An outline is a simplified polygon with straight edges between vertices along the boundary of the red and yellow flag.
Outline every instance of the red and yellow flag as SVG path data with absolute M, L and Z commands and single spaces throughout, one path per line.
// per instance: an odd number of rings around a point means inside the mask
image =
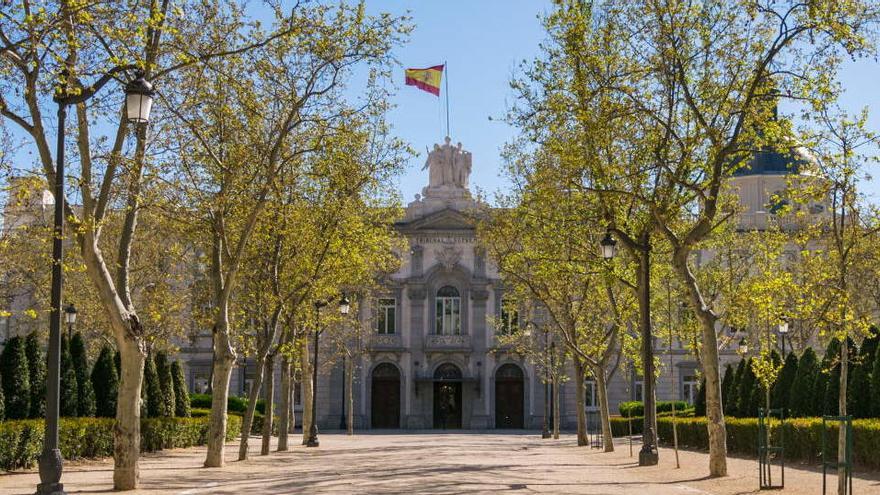
M 406 79 L 404 84 L 414 86 L 437 96 L 440 96 L 440 87 L 444 66 L 444 64 L 422 69 L 406 69 L 405 73 Z

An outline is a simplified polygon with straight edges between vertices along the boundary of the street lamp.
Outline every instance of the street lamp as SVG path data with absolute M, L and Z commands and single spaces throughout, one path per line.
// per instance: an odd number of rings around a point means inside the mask
M 785 341 L 786 337 L 789 332 L 789 323 L 786 317 L 782 316 L 780 320 L 777 331 L 781 337 L 782 356 L 783 360 L 786 358 L 786 350 Z
M 108 72 L 90 86 L 80 87 L 78 92 L 71 94 L 66 91 L 69 75 L 66 69 L 62 74 L 63 79 L 57 87 L 53 99 L 58 105 L 58 126 L 56 160 L 56 167 L 53 187 L 54 205 L 54 214 L 49 337 L 47 357 L 46 417 L 43 450 L 39 459 L 40 482 L 37 488 L 37 495 L 64 495 L 63 485 L 60 481 L 63 468 L 63 459 L 58 446 L 58 428 L 60 393 L 60 343 L 63 277 L 62 267 L 63 259 L 64 209 L 64 168 L 65 134 L 67 106 L 82 103 L 93 96 L 114 77 L 115 70 Z M 137 124 L 148 124 L 152 101 L 152 87 L 143 74 L 139 73 L 134 81 L 125 86 L 127 122 Z
M 748 344 L 745 338 L 742 338 L 739 344 L 739 349 L 742 353 L 744 355 L 748 354 L 749 348 Z
M 125 88 L 126 100 L 126 112 L 128 121 L 132 123 L 141 124 L 148 123 L 153 101 L 154 91 L 151 83 L 145 79 L 143 73 L 139 73 L 135 79 L 127 84 Z
M 346 355 L 344 351 L 342 354 L 342 406 L 341 411 L 342 411 L 340 423 L 340 430 L 347 431 L 346 396 L 347 375 L 346 360 Z M 345 293 L 343 293 L 339 303 L 339 312 L 344 317 L 349 314 L 350 308 L 350 303 Z
M 72 337 L 72 330 L 77 318 L 77 311 L 74 305 L 71 302 L 65 309 L 65 321 L 67 325 L 68 329 L 68 338 L 70 343 Z
M 601 250 L 602 257 L 607 260 L 610 260 L 614 258 L 616 254 L 616 246 L 617 242 L 611 234 L 610 230 L 608 230 L 603 238 L 600 242 Z

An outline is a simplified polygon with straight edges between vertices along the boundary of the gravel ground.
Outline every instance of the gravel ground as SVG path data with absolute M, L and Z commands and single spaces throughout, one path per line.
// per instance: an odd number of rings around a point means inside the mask
M 613 454 L 577 446 L 574 435 L 564 435 L 558 440 L 542 440 L 534 434 L 492 432 L 484 434 L 468 432 L 438 434 L 433 431 L 418 433 L 397 432 L 360 434 L 350 437 L 333 433 L 321 434 L 321 447 L 313 449 L 297 446 L 290 452 L 258 456 L 259 442 L 252 441 L 251 446 L 257 445 L 257 455 L 244 462 L 229 461 L 224 468 L 202 469 L 205 448 L 181 449 L 146 455 L 141 461 L 141 489 L 130 493 L 195 495 L 200 494 L 304 494 L 455 494 L 462 493 L 629 494 L 650 495 L 681 494 L 712 494 L 727 495 L 757 493 L 757 464 L 752 459 L 729 458 L 729 477 L 718 479 L 707 478 L 708 455 L 698 452 L 680 451 L 681 468 L 676 470 L 673 451 L 662 448 L 660 466 L 641 468 L 637 466 L 638 445 L 634 446 L 634 457 L 630 457 L 627 441 L 619 442 Z M 112 459 L 97 461 L 69 463 L 62 478 L 68 494 L 106 493 L 112 491 Z M 822 493 L 821 472 L 798 465 L 786 469 L 786 489 L 774 493 L 817 495 Z M 37 472 L 31 471 L 0 475 L 0 494 L 32 494 L 38 480 Z M 855 473 L 854 494 L 880 494 L 880 473 Z M 235 457 L 238 445 L 230 443 L 226 449 L 227 460 Z

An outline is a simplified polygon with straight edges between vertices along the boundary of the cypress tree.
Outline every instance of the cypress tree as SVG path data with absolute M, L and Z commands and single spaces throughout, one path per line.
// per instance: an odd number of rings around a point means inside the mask
M 871 380 L 870 392 L 871 396 L 870 405 L 870 412 L 873 417 L 880 417 L 880 351 L 875 352 L 873 365 L 870 382 Z
M 737 367 L 731 382 L 728 396 L 729 398 L 724 405 L 725 409 L 724 411 L 726 415 L 735 416 L 739 416 L 738 404 L 739 402 L 739 387 L 744 373 L 745 365 L 745 359 L 741 359 Z
M 697 395 L 695 399 L 694 410 L 694 416 L 698 417 L 702 417 L 706 416 L 706 395 L 705 390 L 706 384 L 706 380 L 707 379 L 703 378 L 700 383 Z
M 734 372 L 732 367 L 729 363 L 725 367 L 725 372 L 724 372 L 721 384 L 722 402 L 722 407 L 726 415 L 729 408 L 728 404 L 730 400 L 730 387 L 734 377 Z
M 174 416 L 175 410 L 175 397 L 172 373 L 165 351 L 158 351 L 154 359 L 161 392 L 161 397 L 162 401 L 161 408 L 161 416 L 166 417 L 170 417 Z
M 163 415 L 164 409 L 163 395 L 161 387 L 153 358 L 149 356 L 145 359 L 144 372 L 144 387 L 146 394 L 146 409 L 147 417 L 159 417 Z
M 867 418 L 871 416 L 871 369 L 874 364 L 872 360 L 874 354 L 866 338 L 863 342 L 858 354 L 852 365 L 852 370 L 847 381 L 847 411 L 855 418 Z
M 861 354 L 867 357 L 867 361 L 862 361 L 868 363 L 869 368 L 868 370 L 870 375 L 871 368 L 873 364 L 877 347 L 880 342 L 880 330 L 876 326 L 872 326 L 869 331 L 869 335 L 864 339 L 861 348 L 860 347 Z
M 61 340 L 60 399 L 59 407 L 61 416 L 70 417 L 76 416 L 78 411 L 78 389 L 75 370 L 70 350 L 70 345 L 66 335 L 63 335 Z
M 785 415 L 790 416 L 791 405 L 790 404 L 794 381 L 798 370 L 798 359 L 795 353 L 790 353 L 786 358 L 783 366 L 780 372 L 771 394 L 771 407 L 785 410 Z
M 5 418 L 5 401 L 3 391 L 2 392 L 3 387 L 1 385 L 0 388 L 0 421 L 3 421 Z M 2 382 L 2 373 L 0 373 L 0 382 Z
M 818 371 L 817 356 L 812 348 L 807 347 L 798 361 L 798 368 L 791 389 L 789 397 L 789 406 L 792 417 L 798 417 L 809 416 L 813 414 L 813 408 L 815 394 L 814 387 L 816 383 Z
M 86 347 L 81 333 L 78 332 L 72 336 L 71 345 L 71 355 L 73 362 L 77 383 L 77 397 L 78 401 L 77 412 L 79 417 L 93 417 L 96 411 L 95 394 L 90 377 L 91 373 L 87 355 Z
M 22 419 L 28 417 L 30 410 L 30 397 L 29 370 L 24 341 L 19 335 L 8 339 L 0 357 L 0 376 L 2 376 L 2 386 L 5 398 L 6 413 L 9 419 Z
M 815 405 L 811 413 L 813 415 L 817 415 L 830 414 L 826 412 L 829 408 L 828 400 L 829 394 L 828 386 L 832 387 L 831 393 L 833 394 L 837 389 L 834 380 L 830 380 L 834 372 L 835 365 L 838 361 L 839 349 L 839 341 L 835 338 L 830 341 L 820 364 L 819 372 L 816 377 L 816 381 L 814 387 L 814 401 Z M 838 409 L 833 406 L 832 410 Z
M 758 388 L 752 366 L 752 358 L 749 358 L 744 367 L 742 377 L 738 385 L 738 395 L 737 412 L 742 417 L 754 417 L 756 413 L 756 406 L 753 402 L 754 389 Z
M 92 371 L 91 380 L 95 394 L 96 412 L 96 416 L 101 417 L 115 417 L 118 391 L 118 377 L 116 368 L 114 363 L 113 352 L 109 345 L 105 344 L 101 349 Z
M 175 397 L 175 411 L 174 415 L 177 417 L 189 417 L 191 413 L 190 400 L 188 391 L 182 367 L 179 361 L 175 360 L 171 366 L 171 370 L 173 381 L 173 386 Z
M 26 338 L 25 349 L 28 361 L 30 388 L 30 405 L 29 418 L 39 418 L 44 417 L 45 413 L 46 385 L 46 358 L 42 351 L 41 345 L 36 331 L 32 331 Z

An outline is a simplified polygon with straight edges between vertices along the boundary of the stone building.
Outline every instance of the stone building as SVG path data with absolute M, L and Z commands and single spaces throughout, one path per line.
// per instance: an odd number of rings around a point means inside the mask
M 506 314 L 503 284 L 493 263 L 477 243 L 473 219 L 479 203 L 470 193 L 468 181 L 472 165 L 471 154 L 448 140 L 434 147 L 427 157 L 428 184 L 406 208 L 404 218 L 394 225 L 407 242 L 409 250 L 401 254 L 401 268 L 389 277 L 382 291 L 361 305 L 360 321 L 369 331 L 363 343 L 364 351 L 354 366 L 354 420 L 357 428 L 453 429 L 540 428 L 544 418 L 545 387 L 539 371 L 521 356 L 498 347 L 496 334 L 515 322 L 515 315 Z M 797 172 L 797 161 L 772 151 L 761 152 L 730 180 L 740 197 L 743 212 L 738 220 L 740 229 L 763 229 L 774 213 L 774 194 L 785 189 L 787 176 Z M 661 336 L 653 343 L 664 368 L 656 387 L 658 399 L 694 401 L 699 383 L 699 363 L 682 342 L 669 342 Z M 340 428 L 346 403 L 342 363 L 336 363 L 329 371 L 323 368 L 318 380 L 318 421 L 320 428 Z M 178 343 L 191 391 L 206 392 L 211 374 L 211 334 L 207 328 Z M 624 370 L 633 368 L 621 362 L 608 384 L 611 414 L 617 414 L 619 402 L 642 399 L 642 378 Z M 563 428 L 572 429 L 576 423 L 574 380 L 560 385 L 560 413 Z M 231 377 L 230 394 L 246 395 L 256 371 L 253 361 L 242 358 Z M 594 381 L 586 381 L 586 410 L 597 411 L 598 402 Z M 722 365 L 739 359 L 736 338 L 731 346 L 721 350 Z M 0 319 L 0 341 L 17 332 L 9 318 Z M 294 397 L 297 423 L 301 422 L 301 393 L 298 385 Z M 7 216 L 6 228 L 22 220 L 18 214 Z M 810 213 L 823 214 L 823 205 L 810 205 Z

